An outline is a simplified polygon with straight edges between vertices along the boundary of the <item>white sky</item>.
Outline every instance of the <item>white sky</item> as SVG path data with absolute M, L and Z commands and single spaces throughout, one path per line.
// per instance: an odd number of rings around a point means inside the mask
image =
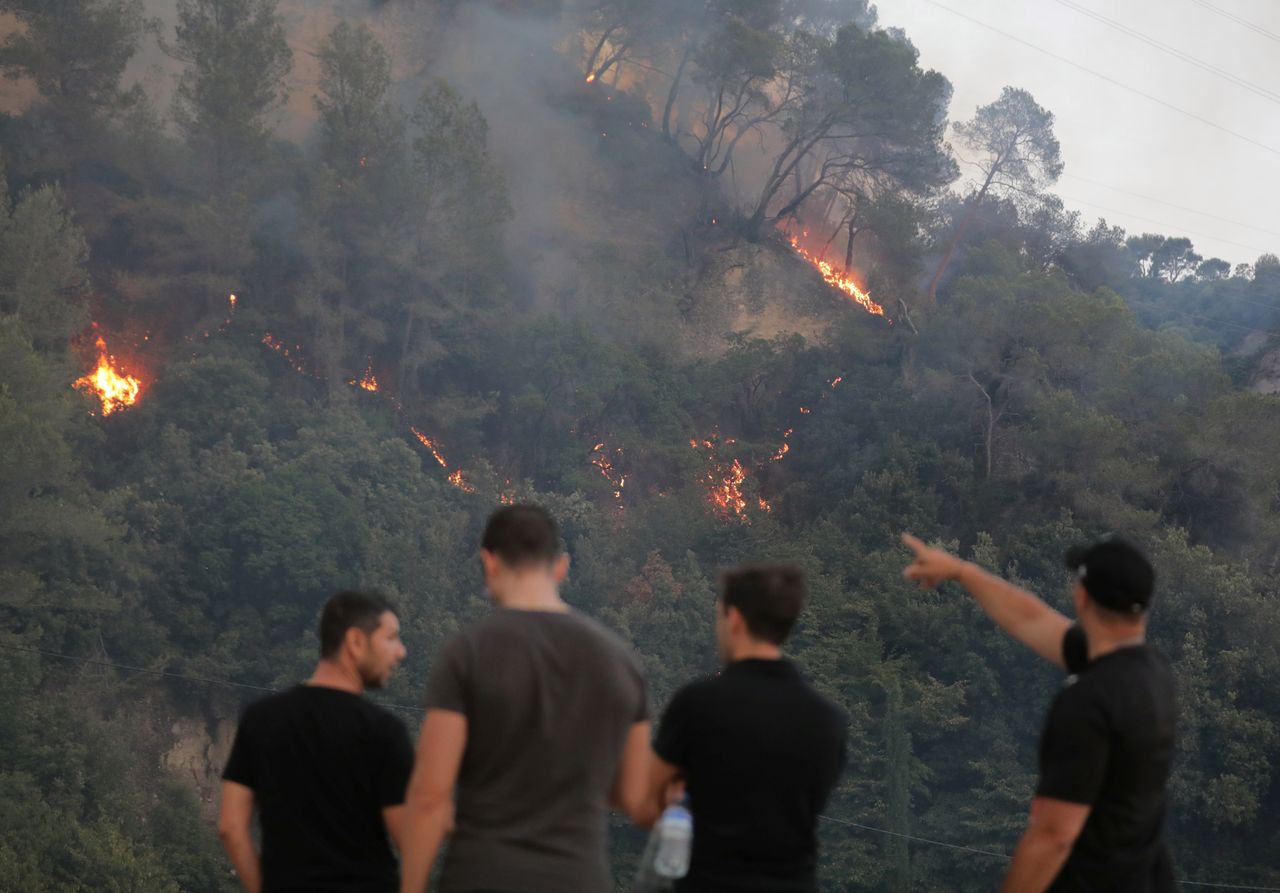
M 922 0 L 877 0 L 881 25 L 902 27 L 921 52 L 921 64 L 946 74 L 955 88 L 950 116 L 953 121 L 970 119 L 977 107 L 995 100 L 1004 85 L 1023 87 L 1056 116 L 1055 130 L 1067 169 L 1055 190 L 1090 223 L 1100 216 L 1134 234 L 1147 231 L 1191 237 L 1199 254 L 1250 263 L 1263 251 L 1280 252 L 1280 99 L 1267 98 L 1164 52 L 1070 8 L 1083 7 L 1280 96 L 1280 40 L 1252 31 L 1192 0 L 936 0 L 941 4 L 1275 149 L 1268 151 L 1130 92 Z M 1280 0 L 1203 0 L 1279 36 Z

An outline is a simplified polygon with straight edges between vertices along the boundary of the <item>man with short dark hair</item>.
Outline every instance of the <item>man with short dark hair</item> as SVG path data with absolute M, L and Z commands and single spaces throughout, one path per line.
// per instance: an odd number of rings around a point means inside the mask
M 479 550 L 485 583 L 498 609 L 448 640 L 435 660 L 427 688 L 427 710 L 408 796 L 402 891 L 421 893 L 445 836 L 452 831 L 441 875 L 441 889 L 449 893 L 604 893 L 614 889 L 606 855 L 606 813 L 611 804 L 634 815 L 644 801 L 649 753 L 649 729 L 646 692 L 639 665 L 628 647 L 599 624 L 571 610 L 558 595 L 569 566 L 553 519 L 538 506 L 516 505 L 498 510 L 488 521 Z
M 244 710 L 224 773 L 219 835 L 244 888 L 251 893 L 391 893 L 397 888 L 398 872 L 388 835 L 399 845 L 405 788 L 412 768 L 412 746 L 402 721 L 360 696 L 366 688 L 381 688 L 405 656 L 396 610 L 386 598 L 376 593 L 343 591 L 326 601 L 320 621 L 321 658 L 307 683 L 257 701 Z M 262 848 L 260 857 L 249 832 L 255 807 L 260 813 Z
M 950 579 L 960 583 L 1002 629 L 1040 655 L 1071 673 L 1052 705 L 1040 742 L 1040 775 L 1027 826 L 1001 890 L 1008 893 L 1168 893 L 1175 889 L 1171 861 L 1162 839 L 1168 780 L 1175 741 L 1176 711 L 1173 673 L 1165 657 L 1145 639 L 1149 607 L 1154 595 L 1155 571 L 1135 546 L 1114 537 L 1068 551 L 1065 561 L 1073 576 L 1072 594 L 1077 625 L 1032 594 L 905 533 L 903 539 L 916 556 L 903 575 L 931 589 Z
M 683 780 L 690 800 L 694 832 L 689 874 L 675 885 L 679 893 L 728 893 L 742 890 L 763 893 L 817 893 L 817 820 L 841 774 L 845 760 L 847 720 L 842 711 L 803 680 L 797 668 L 782 656 L 781 648 L 803 608 L 806 595 L 802 571 L 790 565 L 744 566 L 724 574 L 715 610 L 716 637 L 725 669 L 715 677 L 690 684 L 677 692 L 659 724 L 650 790 L 649 811 L 655 812 L 673 784 Z

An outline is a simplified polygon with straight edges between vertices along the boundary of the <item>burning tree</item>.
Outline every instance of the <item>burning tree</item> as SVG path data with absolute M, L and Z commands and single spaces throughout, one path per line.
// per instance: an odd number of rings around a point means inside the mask
M 789 42 L 787 102 L 777 119 L 783 140 L 747 217 L 746 232 L 750 238 L 760 238 L 767 223 L 793 215 L 813 196 L 826 189 L 853 196 L 850 184 L 864 184 L 868 189 L 931 190 L 955 176 L 955 165 L 945 153 L 942 138 L 950 85 L 940 73 L 920 70 L 916 48 L 900 37 L 884 31 L 867 31 L 849 24 L 830 38 L 798 31 Z

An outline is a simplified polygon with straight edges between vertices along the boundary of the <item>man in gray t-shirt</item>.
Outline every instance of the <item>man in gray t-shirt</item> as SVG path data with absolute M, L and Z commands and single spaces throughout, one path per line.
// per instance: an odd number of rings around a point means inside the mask
M 407 799 L 408 821 L 402 866 L 403 892 L 421 893 L 444 836 L 451 831 L 440 887 L 446 893 L 604 893 L 612 888 L 606 853 L 606 812 L 611 805 L 638 817 L 646 808 L 650 732 L 645 685 L 636 659 L 622 641 L 595 622 L 568 609 L 557 593 L 568 567 L 553 520 L 537 506 L 511 506 L 494 513 L 486 528 L 480 551 L 487 585 L 499 607 L 493 614 L 453 636 L 438 655 L 428 682 L 426 715 Z

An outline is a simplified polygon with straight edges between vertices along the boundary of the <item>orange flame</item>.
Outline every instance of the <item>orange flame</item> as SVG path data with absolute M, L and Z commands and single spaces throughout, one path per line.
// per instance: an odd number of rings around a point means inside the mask
M 587 75 L 585 81 L 588 85 L 595 81 L 597 77 L 596 73 L 592 72 Z
M 102 406 L 102 414 L 106 416 L 119 409 L 134 405 L 140 396 L 141 381 L 132 376 L 118 372 L 115 367 L 115 358 L 108 353 L 104 339 L 98 334 L 95 344 L 98 352 L 98 361 L 95 369 L 73 383 L 73 387 L 86 392 L 91 392 L 99 398 Z
M 441 467 L 447 469 L 449 465 L 432 440 L 415 427 L 411 427 L 410 430 L 415 436 L 430 452 Z
M 466 493 L 472 493 L 476 492 L 476 487 L 465 481 L 461 469 L 458 469 L 447 476 L 447 480 L 454 486 Z
M 794 250 L 806 261 L 817 269 L 824 281 L 848 295 L 853 301 L 874 315 L 885 316 L 885 310 L 872 299 L 870 295 L 858 285 L 849 271 L 838 272 L 830 262 L 814 255 L 800 244 L 800 236 L 789 234 L 789 241 Z M 808 236 L 807 230 L 802 234 Z
M 620 500 L 627 480 L 627 476 L 616 471 L 607 455 L 604 442 L 599 442 L 593 447 L 592 452 L 591 464 L 599 470 L 604 478 L 614 485 L 615 489 L 613 495 L 614 499 Z M 622 454 L 622 448 L 615 448 L 615 454 Z
M 783 443 L 779 448 L 771 457 L 771 461 L 780 461 L 789 453 L 791 448 L 788 439 L 794 431 L 794 428 L 788 428 L 783 435 Z
M 349 380 L 348 383 L 369 392 L 374 393 L 379 392 L 379 384 L 377 378 L 373 372 L 370 359 L 362 376 L 359 380 Z
M 707 478 L 711 486 L 709 495 L 712 502 L 721 514 L 726 516 L 733 514 L 742 518 L 748 503 L 742 493 L 742 486 L 746 478 L 746 472 L 739 459 L 734 458 L 730 464 L 719 466 L 708 472 Z
M 422 445 L 426 447 L 437 462 L 444 469 L 448 470 L 448 463 L 439 450 L 432 439 L 415 427 L 410 426 L 410 431 Z M 476 492 L 475 486 L 466 481 L 461 469 L 455 469 L 446 476 L 448 482 L 463 492 L 470 493 Z
M 737 517 L 744 522 L 750 523 L 746 513 L 748 502 L 743 492 L 743 486 L 748 475 L 741 461 L 735 458 L 728 462 L 719 461 L 715 454 L 717 443 L 710 439 L 699 440 L 695 438 L 690 440 L 691 449 L 706 449 L 710 465 L 704 478 L 708 486 L 707 499 L 721 518 Z M 766 501 L 759 499 L 762 508 L 768 510 Z M 722 442 L 727 445 L 735 442 L 731 438 Z

